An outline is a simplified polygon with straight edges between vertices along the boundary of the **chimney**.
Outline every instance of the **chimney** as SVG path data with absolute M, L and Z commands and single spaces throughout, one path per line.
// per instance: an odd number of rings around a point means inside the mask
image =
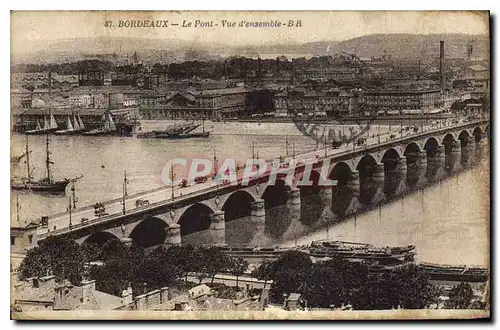
M 473 45 L 472 43 L 468 45 L 467 52 L 467 61 L 470 61 L 472 56 L 473 50 Z
M 51 72 L 49 69 L 48 76 L 48 84 L 49 96 L 51 96 L 52 84 L 52 79 Z
M 226 61 L 225 59 L 224 64 L 225 80 L 228 80 L 229 78 L 229 73 L 227 59 Z
M 259 83 L 261 79 L 261 59 L 259 56 L 258 61 L 258 67 L 257 76 Z
M 133 301 L 133 292 L 131 287 L 130 284 L 126 290 L 123 290 L 121 297 L 122 298 L 121 301 L 124 306 L 126 306 L 132 303 Z
M 441 89 L 444 90 L 444 49 L 445 45 L 444 41 L 440 41 L 440 47 L 439 66 L 439 71 L 440 79 Z
M 276 57 L 276 71 L 279 72 L 280 72 L 280 61 L 279 57 Z
M 95 290 L 95 280 L 89 280 L 87 281 L 83 281 L 81 282 L 82 294 L 82 304 L 86 304 L 90 299 L 90 298 L 93 294 Z

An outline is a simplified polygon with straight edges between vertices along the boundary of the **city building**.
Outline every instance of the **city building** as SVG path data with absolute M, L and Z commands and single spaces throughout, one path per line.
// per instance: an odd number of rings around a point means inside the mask
M 76 114 L 78 114 L 87 128 L 92 128 L 101 127 L 103 124 L 102 116 L 108 113 L 113 114 L 106 109 L 65 108 L 56 108 L 46 107 L 44 108 L 33 108 L 29 109 L 17 108 L 12 108 L 13 126 L 15 131 L 23 132 L 29 129 L 33 129 L 37 126 L 37 121 L 43 123 L 45 119 L 49 119 L 51 114 L 53 115 L 59 127 L 66 128 L 67 117 Z
M 196 299 L 201 297 L 204 296 L 208 296 L 213 294 L 213 292 L 211 288 L 205 284 L 201 284 L 188 290 L 189 297 L 192 299 Z
M 32 93 L 28 90 L 26 88 L 20 87 L 16 87 L 18 88 L 12 88 L 11 91 L 11 107 L 29 108 L 32 104 Z
M 51 87 L 57 89 L 69 90 L 78 86 L 78 75 L 63 75 L 55 73 L 41 72 L 34 72 L 32 73 L 12 73 L 11 78 L 11 82 L 13 86 L 29 87 L 34 89 L 39 88 L 47 88 Z
M 38 95 L 34 95 L 31 100 L 31 108 L 68 108 L 72 105 L 68 102 L 68 98 L 64 98 L 64 97 L 59 95 L 55 96 L 44 95 L 42 96 Z
M 362 97 L 363 111 L 378 114 L 398 114 L 408 112 L 415 112 L 417 111 L 421 113 L 443 107 L 444 103 L 441 91 L 437 89 L 425 90 L 426 89 L 418 90 L 383 89 L 383 90 L 364 91 Z
M 124 309 L 133 304 L 132 293 L 131 289 L 125 290 L 121 297 L 116 296 L 96 290 L 95 285 L 95 280 L 84 280 L 78 285 L 74 285 L 65 280 L 58 284 L 54 275 L 50 275 L 41 278 L 35 277 L 13 283 L 14 290 L 13 295 L 13 310 L 19 312 L 57 310 L 61 311 L 66 310 L 117 310 Z
M 94 108 L 96 104 L 92 101 L 94 100 L 93 96 L 87 93 L 82 92 L 80 93 L 78 92 L 74 94 L 69 96 L 69 101 L 71 106 L 81 108 Z
M 296 311 L 302 309 L 302 301 L 301 294 L 297 293 L 292 293 L 285 299 L 284 304 L 284 309 L 288 311 Z
M 132 107 L 138 105 L 138 100 L 136 98 L 126 97 L 123 100 L 123 106 L 126 107 Z
M 361 72 L 360 68 L 339 67 L 335 68 L 319 68 L 305 69 L 297 73 L 299 81 L 305 81 L 310 79 L 343 80 L 354 80 L 358 78 Z
M 78 73 L 78 81 L 79 86 L 103 86 L 104 84 L 104 80 L 105 74 L 103 70 L 97 69 L 87 69 L 89 70 L 82 71 Z
M 296 115 L 311 116 L 322 117 L 320 116 L 343 117 L 347 117 L 353 112 L 356 107 L 357 101 L 357 96 L 353 93 L 337 88 L 333 88 L 326 90 L 312 90 L 304 88 L 295 88 L 275 95 L 274 106 L 275 104 L 275 117 L 284 117 Z
M 85 86 L 76 88 L 69 93 L 69 102 L 72 107 L 83 108 L 92 108 L 96 109 L 105 108 L 120 108 L 125 106 L 124 100 L 136 99 L 137 100 L 145 94 L 146 92 L 142 90 L 127 86 Z M 136 101 L 137 106 L 138 101 Z
M 20 265 L 26 254 L 28 250 L 37 245 L 37 241 L 36 232 L 37 224 L 30 223 L 22 227 L 19 223 L 14 226 L 11 226 L 10 235 L 11 257 L 11 261 L 10 268 L 11 272 L 16 271 Z
M 490 92 L 490 84 L 489 69 L 480 64 L 476 64 L 468 67 L 465 73 L 465 77 L 461 80 L 464 80 L 466 88 L 464 89 L 465 94 L 468 94 L 469 98 L 476 99 L 488 96 Z
M 238 87 L 231 88 L 208 90 L 179 92 L 172 95 L 165 96 L 164 100 L 158 100 L 157 97 L 149 104 L 144 104 L 148 97 L 141 98 L 141 115 L 143 119 L 191 118 L 202 118 L 213 119 L 229 117 L 234 117 L 241 111 L 245 110 L 247 103 L 247 97 L 250 91 L 244 88 Z

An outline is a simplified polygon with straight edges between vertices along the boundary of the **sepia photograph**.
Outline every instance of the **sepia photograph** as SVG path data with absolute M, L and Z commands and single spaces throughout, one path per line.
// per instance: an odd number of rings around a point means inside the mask
M 490 114 L 491 110 L 490 11 L 10 11 L 10 317 L 14 320 L 327 320 L 490 319 Z

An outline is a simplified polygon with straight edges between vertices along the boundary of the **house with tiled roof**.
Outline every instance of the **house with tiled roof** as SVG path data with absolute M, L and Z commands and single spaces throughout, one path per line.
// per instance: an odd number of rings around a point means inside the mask
M 125 290 L 122 297 L 112 295 L 96 290 L 95 285 L 95 280 L 87 280 L 83 281 L 78 285 L 73 285 L 68 281 L 56 282 L 55 275 L 51 275 L 41 278 L 35 277 L 22 281 L 13 284 L 14 287 L 12 300 L 13 310 L 18 312 L 29 311 L 58 310 L 114 310 L 123 309 L 133 303 L 131 289 Z

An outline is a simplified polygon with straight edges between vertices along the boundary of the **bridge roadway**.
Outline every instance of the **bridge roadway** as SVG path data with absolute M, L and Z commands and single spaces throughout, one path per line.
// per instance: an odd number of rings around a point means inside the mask
M 213 180 L 182 188 L 174 186 L 174 200 L 172 200 L 172 187 L 162 187 L 148 191 L 126 196 L 125 200 L 126 210 L 123 214 L 122 198 L 103 202 L 107 215 L 99 217 L 94 215 L 94 206 L 92 205 L 73 210 L 71 214 L 71 226 L 70 224 L 70 212 L 65 212 L 49 216 L 47 227 L 39 226 L 37 230 L 38 240 L 43 239 L 50 235 L 57 235 L 66 234 L 72 231 L 94 226 L 104 222 L 117 220 L 145 212 L 156 208 L 163 207 L 226 188 L 228 186 L 219 184 Z M 322 149 L 295 156 L 295 161 L 306 164 L 317 163 L 326 158 L 334 160 L 338 158 L 345 159 L 352 155 L 380 148 L 387 148 L 407 140 L 457 129 L 475 124 L 484 124 L 490 122 L 486 119 L 470 121 L 461 120 L 457 123 L 448 120 L 421 127 L 418 132 L 402 130 L 399 125 L 393 126 L 392 130 L 384 133 L 379 136 L 369 136 L 364 146 L 358 146 L 353 143 L 343 145 L 336 149 Z M 141 207 L 134 207 L 137 199 L 149 200 L 149 204 Z M 293 157 L 284 157 L 283 164 L 289 163 Z M 286 174 L 289 168 L 282 168 L 277 172 Z M 243 169 L 237 173 L 238 179 L 242 177 Z M 390 139 L 390 134 L 396 134 L 395 138 Z M 82 218 L 88 219 L 83 223 Z

